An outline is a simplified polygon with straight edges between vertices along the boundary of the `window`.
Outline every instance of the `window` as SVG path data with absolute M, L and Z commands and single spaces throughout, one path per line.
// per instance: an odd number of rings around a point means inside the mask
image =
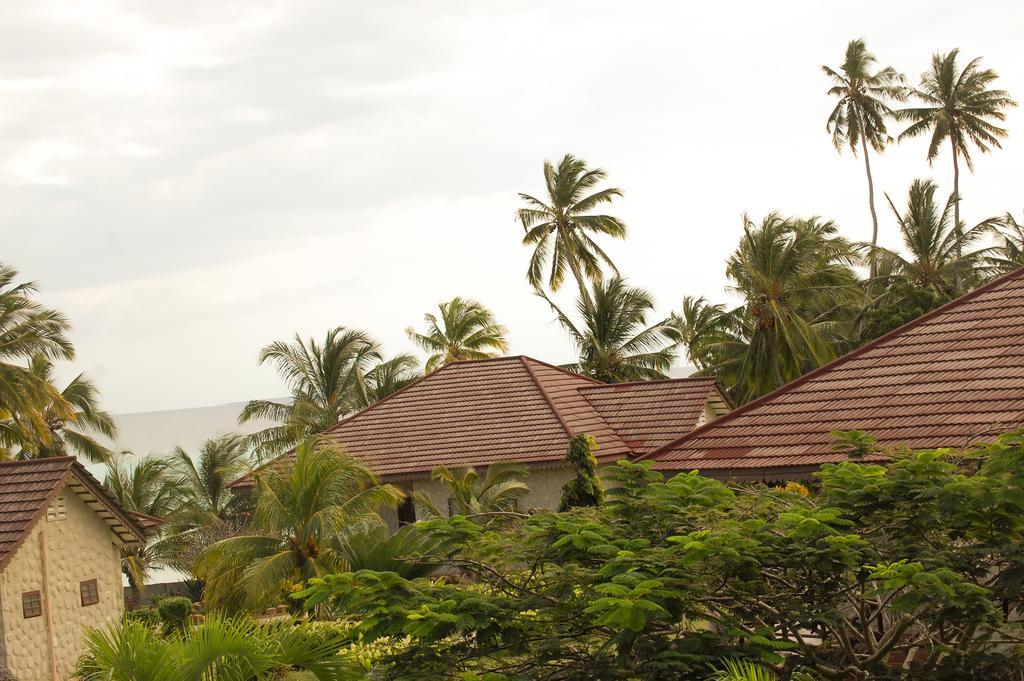
M 40 591 L 31 591 L 22 593 L 23 614 L 24 618 L 30 618 L 40 616 L 42 612 L 41 595 Z
M 95 604 L 99 602 L 97 581 L 94 579 L 80 582 L 80 588 L 81 602 L 82 606 L 87 606 Z
M 63 494 L 55 498 L 50 504 L 47 510 L 47 521 L 58 521 L 67 519 L 67 513 L 66 498 Z

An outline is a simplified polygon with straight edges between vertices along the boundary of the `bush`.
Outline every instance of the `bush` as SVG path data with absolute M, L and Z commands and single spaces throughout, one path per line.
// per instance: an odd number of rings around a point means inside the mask
M 156 607 L 161 621 L 166 631 L 179 631 L 184 630 L 192 610 L 192 603 L 188 598 L 180 596 L 163 598 Z
M 158 628 L 162 623 L 161 617 L 156 608 L 144 608 L 135 610 L 127 610 L 124 615 L 125 621 L 130 623 L 137 622 L 149 628 L 154 629 Z M 0 681 L 4 681 L 1 676 Z

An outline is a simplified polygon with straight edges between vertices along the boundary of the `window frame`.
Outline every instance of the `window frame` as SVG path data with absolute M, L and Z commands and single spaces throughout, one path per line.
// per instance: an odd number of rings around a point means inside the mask
M 97 580 L 95 578 L 87 580 L 80 581 L 80 598 L 81 606 L 85 607 L 98 604 L 100 600 Z M 87 600 L 87 587 L 89 590 L 88 602 Z
M 37 590 L 22 592 L 22 597 L 23 619 L 28 619 L 38 617 L 43 614 L 42 599 L 41 591 Z

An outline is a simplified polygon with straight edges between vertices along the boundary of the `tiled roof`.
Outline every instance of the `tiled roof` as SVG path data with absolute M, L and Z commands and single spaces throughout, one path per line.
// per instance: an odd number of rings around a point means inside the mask
M 0 462 L 0 569 L 4 568 L 36 523 L 45 513 L 50 503 L 67 484 L 109 523 L 113 529 L 127 544 L 143 540 L 143 531 L 131 517 L 103 492 L 102 487 L 74 457 L 54 457 L 46 459 Z
M 704 427 L 688 433 L 650 454 L 659 470 L 700 470 L 718 476 L 770 474 L 771 469 L 812 467 L 844 458 L 828 445 L 832 430 L 862 430 L 876 437 L 881 445 L 915 448 L 957 446 L 1024 425 L 1024 277 L 1024 270 L 1018 270 L 986 285 L 814 371 Z
M 577 433 L 591 434 L 598 442 L 598 459 L 613 460 L 638 453 L 624 442 L 615 428 L 630 424 L 629 413 L 615 408 L 627 393 L 643 399 L 664 418 L 673 410 L 671 395 L 681 396 L 675 405 L 683 414 L 674 419 L 679 429 L 696 426 L 698 414 L 692 407 L 694 390 L 668 390 L 669 399 L 660 399 L 641 390 L 627 388 L 601 408 L 594 392 L 618 389 L 530 358 L 520 356 L 448 364 L 399 392 L 340 422 L 324 434 L 385 476 L 414 476 L 426 474 L 438 467 L 483 466 L 503 460 L 526 464 L 562 461 L 570 436 Z M 714 386 L 705 379 L 697 379 L 697 391 L 703 390 L 706 402 Z M 250 475 L 234 483 L 238 488 L 253 484 Z M 691 379 L 664 382 L 685 385 Z
M 682 432 L 686 432 L 703 422 L 705 408 L 710 400 L 717 416 L 728 412 L 729 407 L 718 391 L 714 378 L 701 377 L 670 380 L 591 386 L 579 390 L 634 454 L 645 454 L 673 440 Z

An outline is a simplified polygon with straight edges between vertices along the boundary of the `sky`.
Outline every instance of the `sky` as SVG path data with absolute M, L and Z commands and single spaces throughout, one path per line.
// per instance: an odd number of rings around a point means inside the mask
M 933 53 L 955 47 L 1000 72 L 999 85 L 1024 99 L 1019 33 L 1024 6 L 1007 2 L 802 2 L 751 3 L 470 1 L 125 2 L 40 0 L 5 6 L 0 28 L 0 259 L 40 285 L 40 299 L 70 316 L 78 358 L 60 368 L 64 378 L 84 370 L 99 384 L 106 407 L 114 413 L 192 407 L 285 394 L 273 368 L 256 364 L 260 346 L 296 334 L 320 337 L 335 324 L 368 330 L 392 353 L 411 349 L 403 331 L 442 301 L 458 294 L 479 299 L 510 329 L 511 351 L 558 363 L 572 360 L 572 344 L 524 281 L 528 255 L 514 216 L 518 192 L 541 193 L 543 162 L 570 152 L 607 171 L 610 184 L 626 192 L 612 210 L 630 226 L 627 241 L 604 243 L 625 276 L 654 293 L 662 316 L 679 307 L 684 294 L 728 301 L 724 262 L 739 238 L 744 211 L 758 219 L 770 211 L 833 218 L 851 240 L 871 237 L 862 160 L 834 150 L 824 125 L 831 106 L 820 64 L 839 65 L 848 40 L 862 36 L 879 59 L 917 80 Z M 963 217 L 968 222 L 1024 208 L 1019 190 L 1024 164 L 1024 113 L 1013 110 L 1003 151 L 976 158 L 976 173 L 962 175 Z M 950 158 L 925 161 L 926 139 L 893 146 L 874 165 L 883 245 L 896 246 L 896 228 L 882 192 L 901 205 L 913 177 L 932 177 L 951 190 Z

